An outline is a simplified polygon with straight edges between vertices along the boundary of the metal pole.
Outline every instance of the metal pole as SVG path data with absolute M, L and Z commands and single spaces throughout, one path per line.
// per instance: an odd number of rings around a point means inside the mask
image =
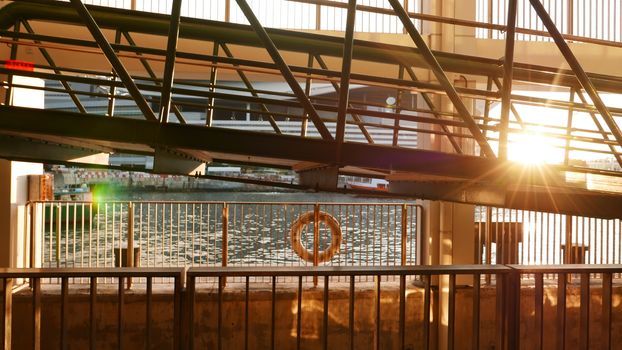
M 128 205 L 128 241 L 126 257 L 127 257 L 127 267 L 135 267 L 134 260 L 134 206 L 132 202 L 129 202 Z M 132 277 L 127 277 L 127 289 L 130 289 L 132 285 Z
M 411 21 L 409 16 L 399 2 L 399 0 L 389 0 L 397 15 L 400 19 L 414 42 L 419 49 L 421 54 L 430 67 L 434 75 L 444 90 L 475 139 L 478 143 L 483 153 L 488 157 L 495 158 L 494 152 L 483 135 L 478 125 L 464 104 L 453 85 L 451 83 L 438 62 L 417 29 Z
M 13 95 L 14 89 L 12 88 L 13 82 L 13 75 L 9 74 L 7 78 L 8 84 L 7 91 L 6 91 L 4 104 L 8 106 L 13 104 Z M 13 40 L 15 43 L 11 45 L 10 56 L 10 60 L 16 60 L 17 56 L 18 44 L 18 39 L 14 38 Z M 16 21 L 14 25 L 14 32 L 19 34 L 20 30 L 20 21 Z
M 513 74 L 514 52 L 517 5 L 517 0 L 509 0 L 509 7 L 508 11 L 504 65 L 504 75 L 503 84 L 501 92 L 502 105 L 501 112 L 501 118 L 499 132 L 498 155 L 500 160 L 507 160 L 508 154 L 508 139 L 509 119 L 511 100 Z
M 319 216 L 320 206 L 317 202 L 314 206 L 314 215 L 313 248 L 313 266 L 316 267 L 319 265 L 319 237 L 320 233 L 319 222 Z M 313 279 L 314 286 L 317 286 L 318 282 L 318 278 L 316 274 Z
M 346 24 L 346 30 L 345 34 L 342 61 L 340 88 L 337 119 L 336 133 L 337 149 L 337 160 L 341 159 L 340 150 L 345 138 L 345 130 L 347 115 L 347 111 L 349 95 L 349 89 L 352 60 L 353 51 L 354 29 L 356 10 L 356 0 L 349 0 L 348 4 Z
M 70 0 L 85 23 L 98 45 L 102 50 L 107 59 L 121 79 L 128 91 L 147 120 L 156 121 L 158 120 L 134 82 L 131 76 L 115 53 L 87 8 L 80 0 Z
M 599 112 L 615 138 L 618 144 L 622 145 L 622 133 L 615 121 L 611 113 L 600 97 L 596 89 L 590 79 L 577 59 L 570 49 L 568 45 L 541 3 L 537 0 L 530 0 L 533 7 L 545 26 L 572 70 L 583 88 L 586 92 Z
M 240 8 L 263 43 L 266 47 L 266 49 L 281 72 L 281 73 L 305 110 L 308 112 L 311 119 L 323 139 L 331 141 L 334 140 L 330 132 L 321 119 L 315 108 L 298 83 L 290 69 L 280 54 L 276 46 L 254 14 L 252 10 L 245 0 L 236 0 Z M 75 2 L 80 0 L 71 0 Z
M 114 116 L 115 99 L 116 91 L 116 84 L 114 84 L 116 80 L 116 74 L 114 70 L 112 70 L 112 75 L 111 79 L 113 83 L 110 85 L 109 95 L 108 100 L 108 116 L 110 117 Z M 115 44 L 120 44 L 121 40 L 121 31 L 117 29 L 115 33 Z M 115 50 L 115 52 L 119 52 L 117 51 Z
M 176 53 L 179 34 L 180 21 L 182 0 L 173 0 L 171 16 L 171 20 L 169 28 L 167 47 L 167 55 L 165 63 L 162 90 L 160 103 L 159 120 L 162 123 L 168 123 L 172 96 L 172 88 L 174 77 Z
M 572 134 L 573 112 L 573 107 L 572 103 L 569 107 L 568 112 L 567 126 L 566 135 L 567 137 L 565 147 L 564 165 L 568 166 L 569 164 L 570 142 Z M 575 92 L 574 88 L 571 88 L 570 93 L 570 102 L 573 103 L 575 99 Z M 613 150 L 615 155 L 615 148 L 611 149 Z
M 226 267 L 228 263 L 228 226 L 229 208 L 227 203 L 224 202 L 222 212 L 222 251 L 221 255 L 222 255 L 221 261 L 223 267 Z M 226 276 L 223 276 L 223 285 L 226 285 Z
M 309 116 L 307 112 L 304 112 L 302 121 L 301 126 L 301 137 L 307 137 L 308 121 Z M 305 92 L 306 96 L 310 97 L 311 88 L 312 80 L 309 74 L 307 77 L 305 81 Z M 307 67 L 309 68 L 313 68 L 313 64 L 314 60 L 312 53 L 308 55 Z
M 215 99 L 214 97 L 208 97 L 208 106 L 206 118 L 206 126 L 211 127 L 213 122 Z M 210 83 L 209 92 L 213 93 L 216 91 L 215 86 L 217 79 L 217 75 L 218 71 L 215 65 L 210 68 Z M 219 54 L 219 43 L 213 41 L 213 50 L 212 55 L 216 58 Z M 211 63 L 216 64 L 215 60 Z
M 395 113 L 396 111 L 396 117 L 394 121 L 394 125 L 392 145 L 395 147 L 398 146 L 399 138 L 400 118 L 399 118 L 401 110 L 400 110 L 402 90 L 398 88 L 396 92 L 397 93 L 396 100 Z M 398 79 L 403 81 L 404 77 L 404 67 L 400 63 L 398 71 Z

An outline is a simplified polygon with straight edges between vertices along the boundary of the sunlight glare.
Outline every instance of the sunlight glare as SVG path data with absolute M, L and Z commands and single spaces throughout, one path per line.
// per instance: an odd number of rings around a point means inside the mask
M 509 145 L 508 156 L 510 160 L 526 164 L 534 165 L 548 163 L 553 163 L 558 159 L 559 155 L 555 148 L 546 137 L 538 133 L 520 133 L 512 136 L 514 136 Z

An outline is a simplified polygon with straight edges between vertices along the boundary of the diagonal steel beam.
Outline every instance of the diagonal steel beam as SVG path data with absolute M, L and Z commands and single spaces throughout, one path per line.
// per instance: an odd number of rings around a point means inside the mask
M 217 62 L 215 58 L 219 56 L 219 49 L 220 45 L 214 40 L 212 50 L 212 55 L 214 58 L 212 61 L 213 66 L 210 69 L 210 76 L 209 85 L 210 83 L 209 92 L 216 92 L 216 85 L 218 77 L 218 73 Z M 206 113 L 206 126 L 211 127 L 213 122 L 214 112 L 215 108 L 215 98 L 211 97 L 208 100 L 208 107 Z
M 338 103 L 337 123 L 336 128 L 337 154 L 338 160 L 340 157 L 339 153 L 341 146 L 345 138 L 345 128 L 346 124 L 349 95 L 350 75 L 351 71 L 353 50 L 354 30 L 356 7 L 356 0 L 349 0 L 347 10 L 346 27 L 343 50 L 339 98 Z
M 255 97 L 259 97 L 254 88 L 252 84 L 242 69 L 235 69 L 238 75 L 245 85 L 251 94 L 251 95 Z M 268 120 L 274 130 L 278 134 L 283 134 L 279 127 L 275 120 L 273 115 L 268 114 Z M 220 44 L 228 58 L 234 58 L 234 57 L 228 46 L 224 43 Z M 262 103 L 260 105 L 263 111 L 269 113 L 270 112 L 266 105 Z M 238 65 L 234 65 L 234 67 L 239 67 Z
M 455 89 L 444 72 L 442 68 L 427 45 L 419 32 L 411 21 L 409 16 L 398 0 L 389 0 L 396 14 L 400 19 L 406 30 L 416 45 L 424 59 L 427 63 L 438 81 L 451 101 L 480 147 L 482 151 L 487 157 L 494 158 L 495 156 L 494 152 L 488 143 L 478 125 L 466 107 Z
M 609 128 L 617 143 L 622 146 L 622 133 L 611 113 L 600 97 L 597 90 L 581 65 L 570 49 L 568 45 L 543 6 L 538 0 L 529 0 L 532 6 L 542 21 L 544 25 L 553 39 L 575 75 L 577 79 L 590 98 Z
M 427 106 L 430 110 L 433 116 L 437 119 L 442 119 L 441 115 L 438 112 L 434 103 L 427 93 L 421 92 L 420 94 Z M 441 128 L 447 135 L 448 139 L 452 145 L 455 151 L 459 154 L 463 153 L 462 149 L 460 145 L 451 134 L 451 130 L 445 125 L 441 124 Z M 408 74 L 413 81 L 417 82 L 419 81 L 412 67 L 404 66 Z
M 13 83 L 13 74 L 8 74 L 7 78 L 8 86 L 5 95 L 4 105 L 12 105 L 13 101 L 13 97 L 14 91 L 12 87 Z M 10 55 L 10 60 L 16 60 L 18 51 L 18 38 L 14 36 L 13 40 L 14 44 L 11 44 Z M 19 34 L 20 30 L 20 22 L 19 20 L 14 23 L 14 32 Z
M 142 53 L 136 51 L 136 55 L 140 57 L 139 60 L 143 66 L 150 78 L 154 80 L 154 85 L 160 86 L 161 84 L 158 79 L 149 62 L 146 58 L 142 57 Z M 174 102 L 175 101 L 171 101 L 172 103 L 171 108 L 175 114 L 178 120 L 182 125 L 187 123 L 181 112 Z M 132 47 L 138 47 L 136 43 L 131 36 L 129 32 L 123 31 L 122 33 L 128 43 Z
M 171 106 L 172 92 L 172 87 L 174 78 L 177 44 L 179 36 L 179 32 L 182 0 L 173 0 L 167 44 L 167 55 L 165 63 L 159 113 L 159 122 L 168 123 Z
M 91 34 L 103 52 L 105 56 L 116 72 L 139 108 L 147 120 L 154 121 L 158 120 L 138 88 L 137 87 L 129 73 L 115 53 L 110 44 L 107 40 L 96 22 L 84 4 L 79 0 L 70 0 L 78 13 L 83 20 Z
M 398 88 L 396 91 L 396 100 L 395 107 L 396 117 L 394 121 L 394 126 L 392 144 L 394 147 L 398 146 L 399 140 L 400 118 L 401 111 L 400 107 L 402 102 L 402 89 Z M 403 81 L 404 77 L 404 66 L 400 63 L 398 70 L 398 79 Z
M 304 110 L 302 116 L 301 128 L 300 137 L 307 137 L 308 121 L 309 116 Z M 312 81 L 310 74 L 307 74 L 305 81 L 305 95 L 310 97 Z M 314 59 L 313 55 L 309 52 L 307 59 L 307 68 L 313 68 L 314 63 Z M 334 87 L 337 84 L 333 84 Z
M 116 84 L 111 84 L 109 89 L 108 106 L 108 116 L 110 117 L 114 116 L 114 111 L 116 100 Z M 117 29 L 115 32 L 115 42 L 114 40 L 115 45 L 119 45 L 121 42 L 121 31 Z M 114 68 L 111 73 L 111 79 L 114 83 L 117 78 L 116 71 L 115 73 Z M 119 52 L 118 50 L 115 50 L 115 54 Z
M 602 126 L 595 113 L 593 112 L 588 112 L 603 138 L 603 139 L 608 140 L 608 137 L 606 132 Z M 617 161 L 622 168 L 622 157 L 618 153 L 614 145 L 609 145 L 610 149 Z M 571 90 L 575 92 L 580 99 L 583 104 L 588 105 L 588 102 L 581 90 Z M 573 110 L 573 106 L 569 106 L 569 111 Z M 574 98 L 571 97 L 571 102 L 574 102 Z M 569 112 L 571 118 L 571 112 Z
M 297 97 L 305 110 L 309 113 L 310 118 L 323 139 L 332 141 L 334 140 L 330 132 L 318 114 L 310 100 L 305 94 L 288 66 L 280 54 L 278 49 L 245 0 L 236 0 L 237 3 L 273 60 L 278 67 L 281 73 L 293 92 Z
M 518 111 L 514 105 L 514 103 L 510 103 L 510 109 L 516 120 L 518 124 L 522 127 L 520 128 L 525 129 L 525 126 L 523 121 Z M 493 77 L 491 81 L 494 82 L 494 83 L 497 88 L 497 89 L 501 89 L 502 85 L 498 77 Z M 487 90 L 489 91 L 492 89 L 490 88 Z
M 77 108 L 81 113 L 88 113 L 84 107 L 78 97 L 74 92 L 69 83 L 61 79 L 60 82 L 65 89 Z M 62 75 L 62 72 L 56 68 L 55 62 L 45 47 L 39 47 L 39 51 L 44 58 L 53 69 L 54 73 L 58 75 Z M 23 20 L 22 23 L 24 27 L 29 34 L 35 34 L 33 29 L 27 20 Z M 32 41 L 36 44 L 41 44 L 41 41 L 37 40 Z
M 501 109 L 501 114 L 499 130 L 498 157 L 502 160 L 507 160 L 508 154 L 508 145 L 509 123 L 512 87 L 513 74 L 514 56 L 515 31 L 516 27 L 517 0 L 509 0 L 508 8 L 507 27 L 505 45 L 504 70 L 504 74 L 503 83 L 501 91 L 501 98 L 502 102 Z
M 361 124 L 363 122 L 361 117 L 355 113 L 350 113 L 354 120 L 357 124 L 362 133 L 366 139 L 370 144 L 374 144 L 375 142 L 373 138 L 366 128 L 365 125 Z M 326 63 L 320 55 L 317 54 L 314 56 L 317 61 L 320 67 L 324 70 L 328 70 L 328 67 Z M 340 88 L 338 84 L 332 80 L 330 82 L 334 89 L 337 94 L 341 93 L 340 92 Z M 350 103 L 348 107 L 351 107 Z

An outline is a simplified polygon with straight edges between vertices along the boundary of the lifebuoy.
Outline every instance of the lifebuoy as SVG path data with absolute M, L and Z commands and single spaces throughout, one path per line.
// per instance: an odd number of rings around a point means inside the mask
M 290 235 L 291 237 L 291 243 L 293 251 L 301 258 L 309 262 L 314 262 L 314 254 L 303 246 L 301 242 L 301 235 L 305 226 L 314 221 L 314 211 L 309 211 L 311 212 L 304 213 L 293 222 Z M 338 221 L 334 217 L 327 213 L 320 211 L 318 214 L 320 223 L 321 221 L 331 229 L 331 244 L 327 249 L 319 252 L 318 255 L 318 262 L 322 263 L 330 260 L 333 256 L 339 252 L 342 236 L 340 225 Z

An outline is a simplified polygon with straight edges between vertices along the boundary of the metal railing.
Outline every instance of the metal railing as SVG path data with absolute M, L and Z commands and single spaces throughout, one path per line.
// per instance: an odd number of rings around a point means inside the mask
M 347 10 L 339 7 L 284 0 L 249 0 L 248 3 L 262 24 L 267 27 L 284 29 L 311 30 L 345 31 Z M 248 24 L 247 19 L 234 1 L 228 0 L 182 0 L 181 15 L 187 17 L 244 24 Z M 398 18 L 391 15 L 357 10 L 355 28 L 355 32 L 362 32 L 400 34 L 404 32 L 403 26 Z M 172 1 L 144 0 L 84 0 L 84 4 L 88 4 L 164 14 L 171 14 Z M 384 0 L 358 0 L 357 5 L 380 9 L 391 9 L 389 3 Z M 403 5 L 411 12 L 421 12 L 422 4 L 421 0 L 404 0 Z M 334 2 L 347 3 L 347 1 L 340 0 Z
M 161 343 L 157 344 L 158 348 L 180 349 L 181 337 L 181 300 L 184 284 L 185 270 L 172 268 L 160 269 L 116 268 L 118 269 L 0 269 L 0 279 L 3 293 L 2 304 L 3 313 L 0 343 L 5 350 L 20 348 L 39 349 L 43 347 L 66 349 L 76 341 L 69 335 L 81 332 L 88 335 L 88 344 L 80 344 L 75 348 L 123 348 L 125 343 L 131 343 L 138 348 L 137 343 L 148 349 L 155 345 L 153 335 L 153 278 L 168 278 L 174 281 L 172 308 L 172 315 L 169 326 L 172 330 L 172 338 L 166 339 L 158 337 Z M 136 337 L 137 333 L 128 329 L 124 325 L 128 316 L 126 309 L 126 279 L 144 279 L 143 289 L 145 297 L 140 299 L 139 305 L 144 305 L 144 337 Z M 98 287 L 98 280 L 114 278 L 119 282 L 116 291 L 116 332 L 101 326 L 101 315 L 105 312 L 99 304 L 104 293 Z M 17 332 L 12 332 L 12 319 L 17 306 L 14 302 L 16 298 L 21 300 L 30 299 L 31 309 L 30 329 L 21 329 Z M 75 294 L 72 299 L 69 294 L 80 293 L 70 288 L 70 281 L 88 279 L 88 308 L 78 313 L 70 312 L 70 303 L 76 301 Z M 60 279 L 60 293 L 51 298 L 46 295 L 45 303 L 42 303 L 42 282 L 50 279 Z M 58 302 L 60 318 L 53 321 L 42 322 L 42 317 L 48 318 L 51 311 L 48 307 L 52 307 Z M 28 279 L 28 293 L 24 296 L 21 292 L 14 293 L 14 287 L 21 284 L 22 279 Z M 52 334 L 51 339 L 42 339 L 42 333 Z M 105 337 L 98 336 L 98 332 L 105 333 Z M 158 308 L 157 312 L 161 313 L 166 311 Z M 116 333 L 116 339 L 109 334 Z M 138 302 L 132 299 L 133 306 Z M 84 321 L 75 322 L 76 318 Z
M 255 348 L 274 349 L 282 347 L 301 349 L 301 343 L 323 349 L 338 347 L 351 349 L 366 348 L 428 349 L 436 347 L 432 329 L 440 326 L 433 311 L 440 299 L 437 279 L 446 279 L 449 315 L 445 340 L 451 350 L 456 342 L 457 327 L 456 312 L 457 279 L 464 277 L 478 282 L 482 273 L 495 274 L 497 283 L 491 288 L 494 292 L 494 306 L 499 313 L 491 320 L 495 325 L 492 331 L 486 333 L 486 341 L 494 344 L 497 349 L 503 348 L 505 336 L 504 277 L 512 270 L 503 266 L 437 266 L 409 267 L 358 267 L 336 268 L 332 267 L 302 268 L 193 268 L 189 270 L 187 280 L 188 348 L 222 347 L 226 336 L 227 342 L 233 341 L 240 348 Z M 269 277 L 270 306 L 264 308 L 271 314 L 251 314 L 248 307 L 254 302 L 249 298 L 251 280 L 259 277 Z M 245 281 L 241 287 L 244 293 L 243 305 L 237 309 L 241 316 L 241 320 L 223 297 L 226 278 L 241 278 Z M 210 310 L 217 315 L 210 319 L 217 324 L 206 324 L 203 317 L 200 323 L 196 314 L 197 296 L 206 288 L 197 280 L 211 277 L 214 284 L 209 301 L 203 294 L 202 303 L 210 302 Z M 470 296 L 473 307 L 471 334 L 472 344 L 479 349 L 480 337 L 480 284 L 475 282 L 473 291 Z M 288 341 L 279 337 L 284 319 L 276 315 L 282 309 L 285 302 L 295 318 Z M 304 277 L 320 278 L 323 291 L 316 290 L 317 297 L 310 303 L 310 284 L 304 283 Z M 291 287 L 281 296 L 279 290 L 293 284 L 279 284 L 277 277 L 288 277 L 298 281 L 292 294 Z M 305 319 L 321 320 L 310 342 L 308 331 L 303 325 Z M 340 285 L 347 295 L 338 294 L 331 290 L 332 282 L 344 277 L 346 283 Z M 249 339 L 249 333 L 257 330 L 257 317 L 260 317 L 263 339 Z M 383 289 L 385 278 L 393 277 L 400 281 L 389 285 L 400 288 Z M 358 279 L 363 276 L 370 277 L 373 283 L 363 283 L 359 288 Z M 406 283 L 407 277 L 423 281 L 417 284 Z M 230 318 L 240 320 L 235 325 L 231 325 Z M 359 318 L 369 319 L 369 323 L 359 322 Z M 356 294 L 360 287 L 367 293 Z M 371 338 L 360 335 L 373 334 Z
M 305 212 L 326 212 L 339 222 L 342 239 L 339 251 L 327 264 L 337 266 L 383 266 L 412 265 L 417 263 L 417 241 L 422 209 L 420 205 L 396 203 L 277 203 L 255 202 L 88 202 L 45 201 L 29 203 L 32 266 L 51 267 L 100 267 L 131 266 L 158 267 L 213 266 L 303 266 L 320 264 L 301 259 L 291 248 L 291 231 L 293 222 Z M 301 228 L 301 243 L 310 251 L 318 252 L 328 249 L 333 233 L 327 225 L 319 224 L 316 231 L 313 222 Z
M 107 348 L 122 348 L 126 345 L 179 349 L 236 347 L 241 348 L 351 348 L 411 348 L 426 349 L 444 347 L 451 349 L 461 347 L 507 349 L 527 348 L 532 349 L 565 348 L 566 344 L 578 344 L 577 349 L 612 348 L 612 335 L 618 321 L 613 296 L 613 276 L 622 272 L 620 265 L 523 266 L 519 265 L 501 265 L 493 266 L 455 266 L 355 267 L 204 268 L 176 269 L 0 269 L 0 280 L 3 292 L 0 340 L 4 349 L 21 348 L 41 348 L 42 343 L 93 349 L 105 342 Z M 173 278 L 176 287 L 158 291 L 158 313 L 154 312 L 155 301 L 152 278 Z M 137 304 L 143 313 L 144 328 L 130 332 L 127 323 Z M 112 290 L 98 287 L 98 279 L 118 278 L 118 287 Z M 110 307 L 111 298 L 117 314 L 107 319 L 105 328 L 99 315 Z M 143 285 L 135 284 L 131 292 L 126 291 L 124 280 L 137 277 L 145 281 Z M 72 279 L 90 279 L 90 286 L 85 290 L 71 284 Z M 62 279 L 60 289 L 41 283 L 46 279 Z M 495 275 L 494 284 L 483 286 L 480 282 L 485 274 Z M 322 283 L 320 289 L 305 281 L 305 277 L 317 277 Z M 548 274 L 558 275 L 556 284 L 547 284 L 543 278 Z M 162 328 L 170 337 L 154 337 L 153 330 Z M 30 320 L 27 327 L 15 333 L 11 325 L 23 325 L 26 319 Z M 372 283 L 358 282 L 360 276 L 372 276 Z M 393 276 L 397 282 L 384 283 L 383 276 Z M 243 283 L 224 283 L 228 279 L 239 278 Z M 267 278 L 271 283 L 254 283 L 258 278 Z M 172 317 L 165 315 L 164 308 L 172 308 Z M 295 282 L 280 282 L 279 277 L 287 277 Z M 416 284 L 405 282 L 413 275 Z M 532 276 L 534 281 L 520 278 L 524 275 Z M 81 333 L 79 340 L 68 335 Z M 173 324 L 163 325 L 163 318 Z M 333 282 L 342 278 L 346 283 Z M 117 323 L 110 327 L 111 318 Z
M 575 35 L 589 38 L 621 42 L 622 30 L 620 26 L 620 19 L 622 15 L 622 6 L 618 0 L 552 0 L 542 2 L 562 34 Z M 477 21 L 493 24 L 505 25 L 507 20 L 507 12 L 509 0 L 477 0 Z M 542 31 L 546 29 L 527 0 L 518 0 L 517 27 Z M 484 38 L 503 39 L 506 35 L 502 32 L 479 28 L 477 32 L 477 37 Z M 517 34 L 517 40 L 540 41 L 550 41 L 550 38 L 541 36 L 525 34 Z
M 500 208 L 478 207 L 475 215 L 476 253 L 480 263 L 489 264 L 551 265 L 558 264 L 622 264 L 622 222 L 618 219 L 604 219 L 548 213 Z

